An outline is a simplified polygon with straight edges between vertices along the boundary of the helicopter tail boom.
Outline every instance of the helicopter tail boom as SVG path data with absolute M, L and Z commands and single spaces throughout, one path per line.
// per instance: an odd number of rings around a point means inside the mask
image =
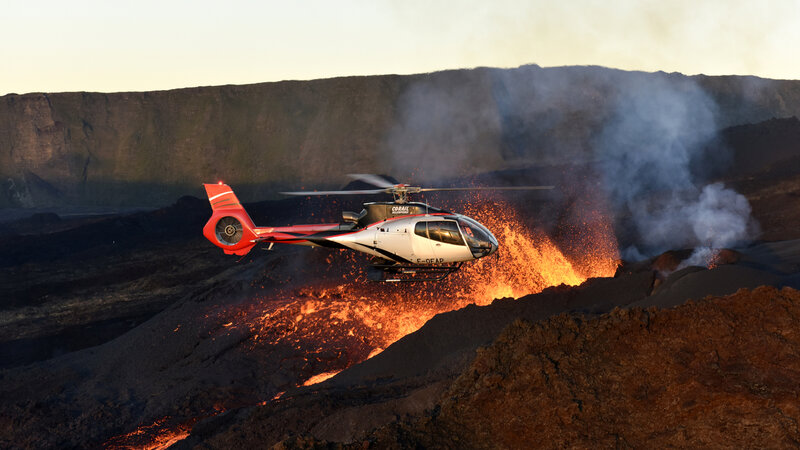
M 256 226 L 229 186 L 225 184 L 203 184 L 213 213 L 211 217 L 204 227 L 203 234 L 211 242 L 222 249 L 227 254 L 245 255 L 259 242 L 336 247 L 342 246 L 325 238 L 329 236 L 352 230 L 352 225 L 326 224 L 299 225 L 284 227 L 260 227 Z

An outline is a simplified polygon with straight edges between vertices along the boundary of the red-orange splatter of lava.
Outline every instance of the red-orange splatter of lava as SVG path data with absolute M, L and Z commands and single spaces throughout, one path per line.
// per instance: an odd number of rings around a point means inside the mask
M 612 276 L 618 264 L 617 246 L 610 224 L 599 215 L 579 238 L 569 257 L 544 233 L 528 230 L 516 212 L 502 205 L 493 204 L 470 208 L 468 214 L 488 227 L 498 239 L 501 247 L 495 255 L 464 264 L 461 271 L 439 282 L 388 284 L 366 282 L 356 266 L 340 280 L 312 280 L 307 287 L 287 292 L 279 292 L 257 300 L 249 307 L 237 312 L 235 318 L 223 317 L 225 325 L 232 320 L 234 327 L 250 327 L 256 348 L 260 344 L 288 344 L 312 353 L 320 351 L 334 352 L 336 363 L 324 365 L 324 373 L 334 373 L 376 354 L 405 335 L 415 331 L 436 314 L 461 308 L 470 304 L 487 305 L 495 298 L 524 296 L 559 284 L 578 285 L 590 277 Z
M 190 434 L 191 427 L 197 420 L 193 420 L 185 423 L 175 424 L 170 417 L 164 417 L 149 425 L 144 425 L 129 433 L 112 438 L 103 445 L 104 449 L 149 450 L 158 450 L 165 449 L 185 438 Z

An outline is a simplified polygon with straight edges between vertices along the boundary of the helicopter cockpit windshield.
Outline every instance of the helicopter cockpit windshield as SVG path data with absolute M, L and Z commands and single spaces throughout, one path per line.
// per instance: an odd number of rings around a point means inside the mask
M 459 217 L 458 222 L 464 237 L 474 257 L 478 258 L 489 255 L 498 249 L 498 243 L 494 236 L 484 227 L 468 217 Z

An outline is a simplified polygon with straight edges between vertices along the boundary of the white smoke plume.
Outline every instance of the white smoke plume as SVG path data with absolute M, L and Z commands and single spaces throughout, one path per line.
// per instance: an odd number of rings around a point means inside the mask
M 450 177 L 475 173 L 479 167 L 495 167 L 501 162 L 499 156 L 483 150 L 494 147 L 498 128 L 494 110 L 476 107 L 487 102 L 475 98 L 483 90 L 467 82 L 454 84 L 448 79 L 433 78 L 412 84 L 403 94 L 398 103 L 399 116 L 398 121 L 386 137 L 390 158 L 389 164 L 393 169 L 395 175 L 405 180 L 413 179 L 417 182 L 434 184 Z
M 725 154 L 710 154 L 711 149 L 720 150 L 719 142 L 712 146 L 721 128 L 730 125 L 731 115 L 738 110 L 734 104 L 722 112 L 712 97 L 692 78 L 677 74 L 629 72 L 593 67 L 542 68 L 529 66 L 513 70 L 483 69 L 469 73 L 457 72 L 422 77 L 405 88 L 397 103 L 397 122 L 386 138 L 388 165 L 402 178 L 431 183 L 477 173 L 525 167 L 568 167 L 562 175 L 549 172 L 558 188 L 554 195 L 598 198 L 606 194 L 601 203 L 610 204 L 624 247 L 622 255 L 627 260 L 643 259 L 671 249 L 694 248 L 716 249 L 733 246 L 751 239 L 757 230 L 746 198 L 728 187 L 707 180 L 708 173 L 721 173 L 720 164 L 728 159 Z M 579 211 L 572 225 L 583 226 Z M 542 212 L 562 219 L 561 212 Z M 519 180 L 530 184 L 546 184 L 536 180 Z
M 637 243 L 623 251 L 623 256 L 632 259 L 653 255 L 669 249 L 692 247 L 704 249 L 691 258 L 693 263 L 701 261 L 700 253 L 711 254 L 709 250 L 732 246 L 746 241 L 755 229 L 748 201 L 744 196 L 718 183 L 706 185 L 696 174 L 704 171 L 692 166 L 701 164 L 718 130 L 716 123 L 717 106 L 704 91 L 689 78 L 673 78 L 663 73 L 633 78 L 622 90 L 617 98 L 614 116 L 604 128 L 596 147 L 607 191 L 620 213 L 629 214 L 638 235 Z

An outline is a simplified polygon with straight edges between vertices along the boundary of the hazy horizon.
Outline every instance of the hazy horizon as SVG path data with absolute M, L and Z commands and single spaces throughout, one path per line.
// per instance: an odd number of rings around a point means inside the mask
M 166 90 L 204 86 L 392 74 L 402 75 L 481 67 L 511 68 L 532 64 L 547 67 L 594 65 L 624 70 L 678 72 L 688 75 L 747 75 L 776 79 L 800 79 L 800 63 L 794 47 L 800 40 L 800 2 L 792 0 L 757 2 L 713 0 L 697 4 L 687 0 L 606 2 L 582 0 L 557 4 L 541 1 L 503 0 L 489 3 L 470 1 L 453 5 L 447 2 L 413 0 L 401 3 L 346 0 L 334 3 L 317 0 L 296 3 L 231 1 L 223 7 L 209 0 L 159 2 L 113 3 L 91 0 L 29 2 L 12 0 L 3 6 L 7 21 L 0 33 L 0 61 L 0 94 L 40 92 L 120 92 Z

